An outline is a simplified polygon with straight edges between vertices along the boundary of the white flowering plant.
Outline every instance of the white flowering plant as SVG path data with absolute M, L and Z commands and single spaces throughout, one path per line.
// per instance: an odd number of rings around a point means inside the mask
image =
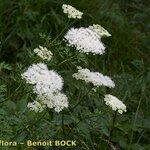
M 84 0 L 84 6 L 82 2 L 75 3 L 52 1 L 43 0 L 42 2 L 32 1 L 22 1 L 18 3 L 9 2 L 18 14 L 12 12 L 12 18 L 16 18 L 6 26 L 9 30 L 3 35 L 0 30 L 2 40 L 0 44 L 0 49 L 5 47 L 10 50 L 2 53 L 0 57 L 8 63 L 0 62 L 0 105 L 1 103 L 0 116 L 1 121 L 0 130 L 0 148 L 4 140 L 22 142 L 35 139 L 35 141 L 52 141 L 53 147 L 39 145 L 36 147 L 32 146 L 28 148 L 26 144 L 17 146 L 18 150 L 22 150 L 30 148 L 47 150 L 52 148 L 68 149 L 68 145 L 64 146 L 60 145 L 56 147 L 55 140 L 59 141 L 64 140 L 74 140 L 76 144 L 70 147 L 75 150 L 81 149 L 91 150 L 116 149 L 133 149 L 134 145 L 138 149 L 142 140 L 149 140 L 147 135 L 143 129 L 148 127 L 143 116 L 144 110 L 139 113 L 143 98 L 144 93 L 147 89 L 147 83 L 142 80 L 146 75 L 147 80 L 149 74 L 143 70 L 144 77 L 136 74 L 140 73 L 139 69 L 134 76 L 132 73 L 138 68 L 142 67 L 142 61 L 133 61 L 131 67 L 129 63 L 135 57 L 129 57 L 134 49 L 136 44 L 134 33 L 130 28 L 126 31 L 127 25 L 122 29 L 120 14 L 115 18 L 116 6 L 112 6 L 115 12 L 109 7 L 105 10 L 104 1 L 99 5 L 100 9 L 95 5 L 93 10 L 93 3 L 97 4 L 96 1 Z M 8 15 L 12 11 L 8 9 L 4 14 Z M 6 38 L 7 32 L 12 33 Z M 134 99 L 138 100 L 138 107 L 136 107 L 137 102 Z M 13 29 L 9 29 L 14 23 Z M 143 122 L 139 124 L 138 119 Z M 147 57 L 143 53 L 142 57 Z M 109 20 L 109 15 L 112 16 Z

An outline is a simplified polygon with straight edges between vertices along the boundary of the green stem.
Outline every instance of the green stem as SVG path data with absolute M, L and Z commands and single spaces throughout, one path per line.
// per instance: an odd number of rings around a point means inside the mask
M 21 129 L 15 134 L 13 138 L 10 139 L 13 140 L 20 134 L 24 131 L 28 129 L 30 127 L 35 125 L 45 116 L 46 112 L 44 112 L 42 116 L 33 124 L 32 125 L 28 125 L 22 129 Z
M 77 55 L 73 56 L 63 61 L 54 67 L 57 67 L 71 60 L 72 59 L 77 57 Z
M 112 124 L 109 137 L 111 138 L 111 134 L 112 135 L 115 124 L 117 115 L 117 111 L 115 111 L 113 118 Z
M 62 131 L 64 136 L 65 136 L 65 132 L 64 123 L 64 114 L 62 114 Z
M 135 126 L 138 114 L 141 103 L 143 94 L 143 92 L 141 92 L 141 95 L 138 105 L 135 116 L 133 124 L 133 128 L 134 130 Z M 131 149 L 129 147 L 132 143 L 133 138 L 134 134 L 134 131 L 132 130 L 130 141 L 129 146 L 128 144 L 128 149 Z
M 110 141 L 114 128 L 117 116 L 117 111 L 115 111 L 115 112 L 112 119 L 112 124 L 110 130 L 109 138 L 108 141 Z M 108 143 L 105 149 L 106 150 L 107 150 L 109 144 Z
M 72 109 L 73 110 L 84 100 L 84 96 L 85 97 L 89 94 L 92 89 L 91 87 L 90 90 L 89 89 L 86 93 L 81 99 Z
M 112 150 L 116 150 L 116 149 L 112 142 L 111 142 L 103 137 L 100 137 L 100 139 L 104 141 L 110 146 Z
M 63 34 L 65 30 L 73 24 L 76 22 L 74 20 L 69 26 L 70 19 L 69 19 L 64 28 L 59 34 L 51 43 L 52 44 Z

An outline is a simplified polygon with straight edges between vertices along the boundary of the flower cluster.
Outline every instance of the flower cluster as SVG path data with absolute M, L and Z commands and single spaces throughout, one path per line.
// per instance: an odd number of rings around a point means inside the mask
M 87 53 L 88 54 L 90 52 L 94 54 L 100 54 L 100 55 L 104 53 L 105 51 L 105 47 L 104 45 L 99 38 L 99 36 L 95 32 L 88 28 L 84 28 L 83 27 L 79 28 L 72 28 L 68 31 L 64 37 L 64 41 L 67 41 L 68 42 L 68 46 L 76 47 L 76 49 L 83 53 Z
M 126 105 L 116 97 L 109 94 L 107 96 L 106 94 L 104 100 L 106 105 L 110 106 L 112 109 L 112 110 L 117 111 L 121 114 L 124 112 L 126 112 Z
M 54 71 L 53 70 L 49 71 L 46 65 L 42 63 L 37 63 L 39 64 L 34 64 L 27 69 L 27 71 L 22 74 L 22 78 L 26 80 L 27 83 L 34 85 L 34 90 L 36 94 L 42 94 L 50 92 L 61 91 L 63 87 L 63 80 L 61 76 Z
M 54 54 L 45 47 L 39 46 L 39 48 L 34 49 L 34 52 L 40 57 L 44 60 L 50 61 L 53 55 Z
M 98 54 L 103 55 L 101 54 L 105 53 L 105 47 L 103 43 L 101 42 L 101 38 L 104 36 L 108 37 L 112 35 L 111 34 L 99 24 L 93 24 L 93 25 L 88 27 L 88 28 L 83 27 L 77 28 L 72 28 L 68 30 L 68 31 L 65 35 L 63 40 L 68 43 L 66 44 L 71 47 L 75 47 L 79 52 L 89 54 L 87 53 L 92 53 L 93 55 Z M 78 72 L 72 75 L 75 79 L 80 80 L 78 79 L 83 80 L 87 83 L 91 83 L 95 86 L 97 87 L 101 86 L 105 86 L 110 88 L 114 88 L 115 87 L 115 83 L 111 80 L 111 78 L 102 74 L 98 72 L 92 72 L 88 69 L 82 69 L 80 66 L 78 69 Z M 126 106 L 120 101 L 117 98 L 110 95 L 106 95 L 104 101 L 105 99 L 106 105 L 107 105 L 111 106 L 114 111 L 118 110 L 118 112 L 122 114 L 124 110 L 125 112 L 126 110 Z M 96 93 L 96 89 L 94 88 L 93 89 Z M 67 9 L 67 5 L 63 7 L 66 7 Z M 67 10 L 64 12 L 67 13 Z
M 58 113 L 64 109 L 68 107 L 68 99 L 66 95 L 62 91 L 64 82 L 61 76 L 56 72 L 52 70 L 48 70 L 47 66 L 42 63 L 38 63 L 30 66 L 27 71 L 22 74 L 22 78 L 26 80 L 26 82 L 33 85 L 33 91 L 37 96 L 36 101 L 28 103 L 27 107 L 31 110 L 36 111 L 34 112 L 39 112 L 43 111 L 45 107 L 52 108 Z M 108 37 L 112 35 L 100 25 L 94 24 L 86 28 L 84 27 L 77 28 L 73 28 L 69 29 L 65 35 L 63 40 L 66 42 L 68 46 L 75 47 L 79 52 L 88 54 L 89 53 L 102 55 L 105 51 L 105 47 L 101 40 L 101 37 L 106 36 Z M 93 90 L 96 92 L 96 87 L 105 86 L 110 88 L 114 88 L 115 84 L 110 77 L 104 75 L 98 72 L 91 72 L 88 68 L 83 69 L 80 67 L 78 67 L 78 72 L 72 75 L 75 79 L 84 81 L 87 83 L 92 83 L 94 86 Z M 109 94 L 104 97 L 105 104 L 111 107 L 114 111 L 118 111 L 121 114 L 126 111 L 126 107 L 124 103 L 114 96 Z M 68 15 L 68 18 L 74 18 L 81 19 L 83 14 L 83 13 L 79 11 L 73 7 L 69 5 L 63 4 L 62 7 L 64 13 Z M 50 51 L 45 47 L 39 46 L 39 48 L 34 49 L 34 52 L 43 59 L 50 61 L 53 55 L 51 51 Z
M 68 15 L 68 18 L 79 19 L 81 19 L 83 14 L 83 13 L 73 7 L 69 5 L 63 4 L 62 7 L 64 13 Z
M 62 77 L 55 72 L 56 71 L 51 70 L 49 71 L 46 65 L 42 63 L 37 63 L 39 64 L 34 64 L 27 69 L 27 71 L 22 74 L 22 78 L 26 80 L 26 82 L 33 85 L 34 92 L 37 94 L 38 99 L 41 98 L 41 100 L 45 100 L 46 97 L 48 102 L 49 100 L 49 103 L 52 103 L 52 107 L 49 108 L 55 108 L 55 111 L 60 112 L 64 107 L 68 107 L 68 103 L 67 98 L 64 94 L 61 93 L 61 91 L 63 87 L 63 81 Z M 47 104 L 43 102 L 43 104 L 46 104 L 48 108 L 49 106 L 47 102 Z M 30 109 L 31 107 L 31 106 L 36 106 L 30 104 Z M 33 107 L 33 111 L 34 109 L 37 111 L 34 107 Z M 58 107 L 55 105 L 58 104 Z M 59 98 L 59 99 L 56 98 L 60 97 Z M 40 108 L 38 107 L 36 107 L 36 108 Z M 61 98 L 62 96 L 62 100 Z M 58 94 L 55 94 L 56 93 Z
M 54 93 L 49 93 L 42 95 L 38 95 L 37 100 L 44 104 L 49 108 L 52 109 L 53 107 L 55 111 L 58 112 L 63 111 L 61 110 L 68 107 L 68 99 L 66 95 L 60 92 L 56 92 Z
M 90 29 L 97 33 L 98 34 L 100 38 L 104 36 L 108 37 L 112 35 L 105 29 L 100 25 L 96 24 L 91 25 L 93 26 L 89 26 L 89 30 Z
M 38 101 L 33 101 L 35 102 L 29 102 L 27 106 L 31 111 L 40 112 L 42 112 L 44 110 L 45 106 L 40 104 Z
M 111 77 L 105 76 L 102 74 L 98 72 L 90 72 L 90 71 L 89 69 L 85 69 L 79 68 L 78 72 L 73 74 L 73 77 L 78 80 L 81 79 L 79 80 L 83 80 L 87 83 L 91 82 L 93 85 L 98 87 L 99 86 L 105 86 L 111 88 L 115 87 L 115 86 L 114 82 L 109 78 Z

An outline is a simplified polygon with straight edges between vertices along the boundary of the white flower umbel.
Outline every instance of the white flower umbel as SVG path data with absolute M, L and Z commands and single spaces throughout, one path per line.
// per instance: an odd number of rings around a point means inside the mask
M 100 38 L 104 36 L 108 37 L 112 35 L 105 29 L 100 25 L 96 24 L 91 25 L 93 26 L 89 26 L 89 30 L 90 29 L 97 33 L 98 34 Z
M 34 52 L 40 57 L 44 60 L 50 61 L 53 55 L 54 54 L 45 47 L 39 46 L 39 48 L 34 49 Z
M 68 18 L 79 19 L 81 19 L 83 14 L 83 13 L 73 7 L 69 5 L 63 4 L 62 7 L 64 13 L 68 15 Z
M 75 73 L 72 75 L 75 79 L 80 80 L 78 79 L 83 80 L 87 83 L 91 83 L 95 86 L 99 87 L 100 86 L 105 86 L 110 88 L 114 88 L 115 86 L 114 82 L 112 81 L 110 77 L 106 76 L 105 76 L 102 74 L 98 72 L 90 72 L 90 70 L 88 69 L 77 68 L 79 69 L 77 73 Z
M 104 100 L 106 105 L 110 106 L 112 109 L 112 110 L 117 111 L 121 114 L 124 112 L 126 112 L 126 105 L 116 97 L 109 94 L 107 96 L 106 94 Z
M 31 110 L 33 110 L 36 112 L 40 112 L 43 110 L 44 106 L 47 106 L 49 108 L 54 108 L 55 111 L 58 112 L 62 111 L 63 108 L 67 108 L 68 106 L 68 99 L 66 95 L 61 93 L 60 91 L 62 90 L 63 86 L 63 81 L 62 77 L 52 70 L 49 71 L 46 65 L 42 63 L 37 63 L 39 64 L 34 64 L 30 66 L 27 70 L 27 71 L 22 74 L 22 78 L 26 80 L 26 82 L 33 85 L 33 89 L 34 91 L 37 95 L 37 101 L 35 101 L 32 103 L 28 103 L 27 107 Z
M 103 43 L 101 41 L 97 33 L 96 33 L 90 29 L 88 28 L 80 27 L 82 28 L 72 28 L 68 31 L 64 37 L 64 41 L 66 41 L 68 46 L 74 47 L 79 51 L 83 53 L 87 53 L 100 54 L 100 55 L 104 53 L 105 52 L 105 48 Z
M 39 64 L 34 64 L 30 66 L 27 70 L 27 71 L 22 74 L 22 78 L 26 80 L 27 83 L 34 85 L 34 92 L 37 94 L 41 94 L 39 95 L 46 93 L 58 91 L 61 91 L 63 87 L 63 80 L 61 76 L 56 72 L 52 70 L 49 71 L 47 67 L 44 63 L 37 63 Z
M 29 102 L 27 106 L 31 111 L 40 112 L 42 112 L 44 110 L 45 106 L 40 104 L 39 102 L 35 101 L 33 102 Z
M 59 113 L 63 109 L 68 107 L 68 99 L 66 95 L 62 93 L 58 92 L 54 93 L 49 93 L 42 95 L 38 95 L 37 99 L 47 106 L 47 107 L 51 109 L 54 108 L 55 111 Z

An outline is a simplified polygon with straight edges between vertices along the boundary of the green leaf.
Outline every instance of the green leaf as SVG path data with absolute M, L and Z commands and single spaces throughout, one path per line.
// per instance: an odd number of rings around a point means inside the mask
M 144 150 L 150 150 L 150 145 L 146 145 L 148 146 L 144 146 Z
M 15 113 L 16 111 L 16 104 L 12 101 L 6 101 L 5 105 L 5 109 L 11 114 L 11 113 Z
M 7 113 L 4 109 L 0 108 L 0 115 L 6 115 Z
M 80 122 L 77 127 L 78 133 L 82 135 L 84 137 L 88 139 L 90 138 L 90 134 L 89 136 L 90 132 L 89 128 L 87 124 L 83 122 Z
M 145 150 L 144 147 L 140 146 L 142 145 L 136 144 L 134 144 L 130 146 L 130 149 L 133 150 Z

